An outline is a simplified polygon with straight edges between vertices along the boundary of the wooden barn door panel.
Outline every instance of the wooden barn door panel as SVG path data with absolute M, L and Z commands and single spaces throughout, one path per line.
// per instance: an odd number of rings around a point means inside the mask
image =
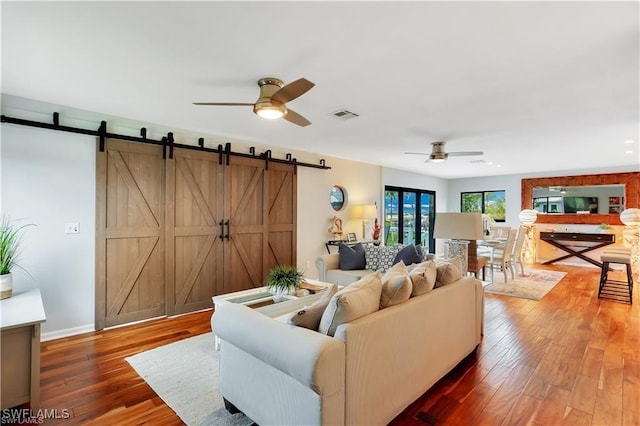
M 167 276 L 167 314 L 172 315 L 212 307 L 212 296 L 219 293 L 218 286 L 222 286 L 223 263 L 223 240 L 219 238 L 222 232 L 220 223 L 222 219 L 223 187 L 222 165 L 218 165 L 218 154 L 181 149 L 174 149 L 174 159 L 167 161 Z
M 96 328 L 101 329 L 105 327 L 165 315 L 164 249 L 164 167 L 160 147 L 110 140 L 105 142 L 105 152 L 97 152 L 97 233 Z
M 269 228 L 268 243 L 267 270 L 278 264 L 296 265 L 296 214 L 297 196 L 296 177 L 293 166 L 284 164 L 276 164 L 270 163 L 268 171 L 268 224 Z
M 265 170 L 263 160 L 235 157 L 231 157 L 225 171 L 225 220 L 229 220 L 229 225 L 225 229 L 225 235 L 229 229 L 229 239 L 225 243 L 225 272 L 222 293 L 227 293 L 261 286 L 265 275 L 266 260 L 265 259 L 267 238 L 266 231 Z

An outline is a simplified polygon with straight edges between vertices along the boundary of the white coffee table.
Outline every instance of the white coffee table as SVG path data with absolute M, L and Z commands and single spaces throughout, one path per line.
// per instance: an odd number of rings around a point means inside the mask
M 214 315 L 218 308 L 223 305 L 229 303 L 237 303 L 249 306 L 254 306 L 256 311 L 261 313 L 269 317 L 274 318 L 296 311 L 311 304 L 322 296 L 323 291 L 333 284 L 311 279 L 305 279 L 306 282 L 314 286 L 324 287 L 324 289 L 315 293 L 300 297 L 292 295 L 288 295 L 276 296 L 276 300 L 274 300 L 274 295 L 268 292 L 266 287 L 261 287 L 215 296 L 212 297 L 214 305 Z M 215 342 L 215 349 L 219 351 L 220 345 L 220 340 L 216 335 Z M 278 297 L 284 299 L 281 301 L 276 301 Z

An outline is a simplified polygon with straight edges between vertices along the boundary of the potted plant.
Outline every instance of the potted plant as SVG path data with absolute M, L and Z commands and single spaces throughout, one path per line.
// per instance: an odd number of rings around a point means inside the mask
M 16 263 L 19 254 L 21 233 L 23 229 L 33 224 L 28 224 L 20 226 L 16 226 L 11 223 L 8 217 L 3 217 L 0 227 L 0 300 L 11 297 L 13 289 L 13 281 L 12 268 L 19 267 L 24 270 Z
M 278 265 L 270 270 L 266 278 L 264 283 L 268 291 L 274 294 L 279 295 L 293 294 L 296 290 L 300 289 L 300 285 L 303 280 L 303 275 L 294 265 Z

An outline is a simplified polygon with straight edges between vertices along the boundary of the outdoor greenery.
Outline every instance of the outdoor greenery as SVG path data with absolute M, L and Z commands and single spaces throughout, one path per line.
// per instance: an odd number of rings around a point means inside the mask
M 467 192 L 461 193 L 461 212 L 479 212 L 491 216 L 495 221 L 504 222 L 506 218 L 505 195 L 505 191 L 487 191 L 483 192 Z
M 22 268 L 16 263 L 19 255 L 21 234 L 24 229 L 33 224 L 27 224 L 19 226 L 13 225 L 8 217 L 4 216 L 0 225 L 0 275 L 10 274 L 14 267 Z
M 303 279 L 303 275 L 294 265 L 278 265 L 270 270 L 265 280 L 264 285 L 268 287 L 272 291 L 294 291 L 300 288 L 300 284 Z

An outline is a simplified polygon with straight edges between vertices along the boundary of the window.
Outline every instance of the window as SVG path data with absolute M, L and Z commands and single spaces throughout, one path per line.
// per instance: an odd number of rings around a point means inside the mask
M 506 217 L 505 200 L 505 193 L 504 189 L 499 191 L 469 192 L 461 192 L 461 212 L 478 212 L 489 215 L 497 222 L 505 222 Z
M 432 233 L 435 214 L 435 191 L 386 186 L 384 204 L 384 242 L 386 246 L 398 243 L 407 244 L 413 243 L 421 245 L 431 253 L 435 251 L 435 245 Z

